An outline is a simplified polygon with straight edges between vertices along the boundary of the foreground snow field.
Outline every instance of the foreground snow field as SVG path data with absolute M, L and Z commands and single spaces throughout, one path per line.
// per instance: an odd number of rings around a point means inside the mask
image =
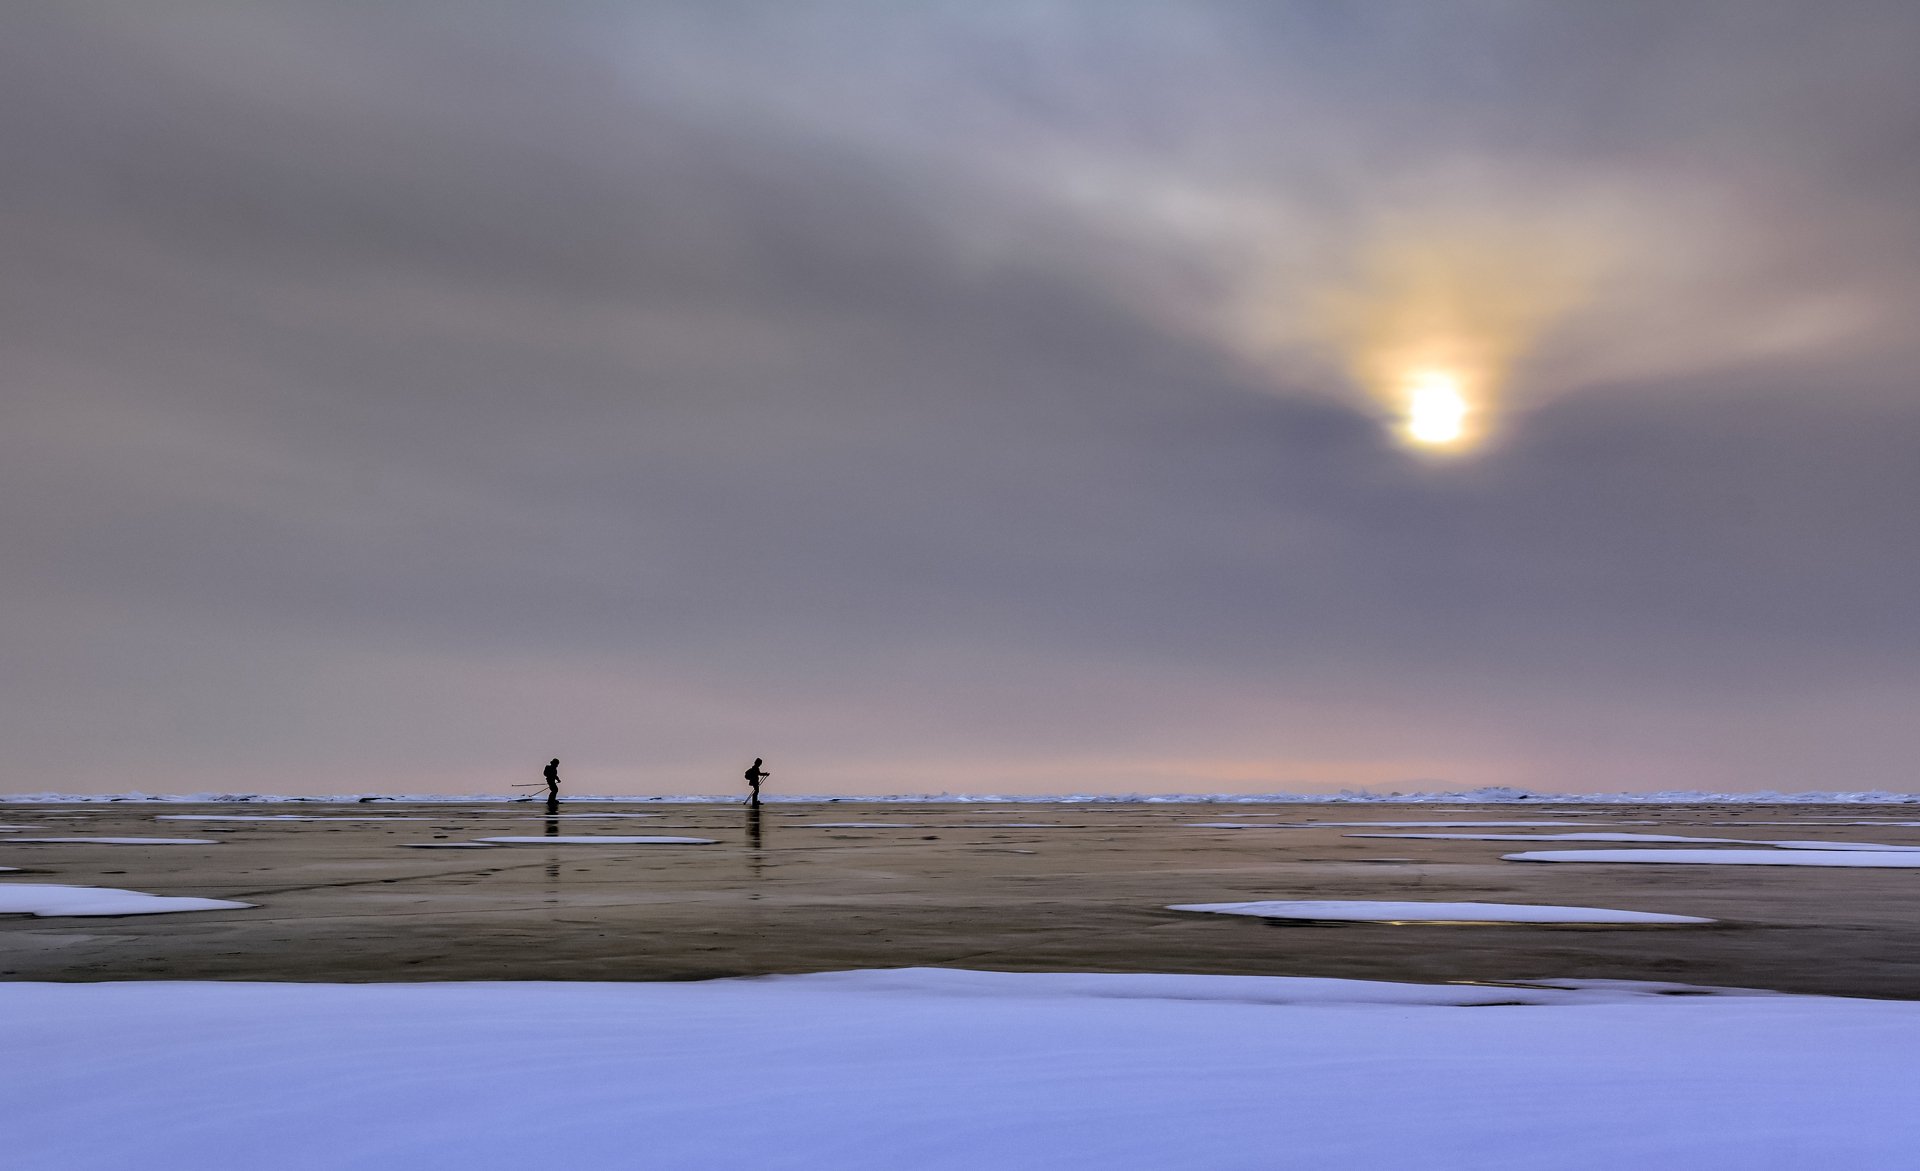
M 1920 1079 L 1920 1003 L 1761 995 L 1665 996 L 1660 987 L 1595 983 L 1524 988 L 1255 977 L 1026 974 L 910 969 L 692 983 L 323 985 L 174 983 L 0 984 L 0 1110 L 10 1166 L 84 1169 L 795 1168 L 1567 1168 L 1912 1168 L 1920 1142 L 1911 1089 Z

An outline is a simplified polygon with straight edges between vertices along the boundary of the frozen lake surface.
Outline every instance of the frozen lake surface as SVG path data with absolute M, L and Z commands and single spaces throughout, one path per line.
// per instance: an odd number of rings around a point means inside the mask
M 1920 826 L 1860 825 L 1859 806 L 1792 806 L 1806 829 L 1783 833 L 1779 805 L 1370 807 L 1362 803 L 1237 805 L 1233 814 L 1270 831 L 1194 829 L 1195 807 L 1177 803 L 865 803 L 856 805 L 568 802 L 551 818 L 539 802 L 440 803 L 379 808 L 380 820 L 366 807 L 161 803 L 7 804 L 4 818 L 20 836 L 88 839 L 64 843 L 0 841 L 0 882 L 82 886 L 255 904 L 257 908 L 85 919 L 0 913 L 0 971 L 12 980 L 217 979 L 303 981 L 670 980 L 883 967 L 972 966 L 1024 971 L 1178 972 L 1339 977 L 1402 981 L 1517 980 L 1559 974 L 1898 998 L 1920 991 Z M 1710 927 L 1451 922 L 1444 929 L 1401 925 L 1409 920 L 1290 923 L 1255 916 L 1174 912 L 1168 906 L 1302 902 L 1495 904 L 1630 911 L 1715 920 Z M 1707 855 L 1712 865 L 1525 864 L 1502 855 L 1551 841 L 1476 840 L 1481 833 L 1627 832 L 1721 842 L 1638 841 L 1660 863 Z M 1439 838 L 1353 838 L 1425 821 L 1465 822 Z M 147 839 L 190 823 L 205 845 L 101 844 L 101 838 Z M 646 813 L 642 823 L 579 817 Z M 1485 824 L 1513 819 L 1543 824 L 1487 830 Z M 630 839 L 699 838 L 699 845 Z M 1898 857 L 1900 869 L 1859 864 Z M 177 822 L 176 816 L 249 819 Z M 1759 854 L 1768 865 L 1729 865 Z

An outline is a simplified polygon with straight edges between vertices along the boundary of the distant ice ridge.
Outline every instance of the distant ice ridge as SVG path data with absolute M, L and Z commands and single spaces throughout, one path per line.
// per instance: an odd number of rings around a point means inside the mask
M 1693 804 L 1789 805 L 1798 804 L 1920 805 L 1920 792 L 1860 791 L 1751 792 L 1719 793 L 1690 790 L 1672 790 L 1644 793 L 1543 793 L 1508 787 L 1487 787 L 1469 790 L 1407 793 L 1348 790 L 1332 793 L 1204 794 L 1021 794 L 767 795 L 762 799 L 769 804 L 849 803 L 854 804 L 1126 804 L 1269 805 L 1341 803 L 1403 805 L 1493 804 L 1562 805 L 1603 804 L 1634 805 Z M 121 794 L 0 794 L 0 804 L 174 803 L 179 804 L 407 804 L 542 803 L 522 795 L 492 793 L 467 795 L 409 794 L 284 795 L 239 793 L 153 794 L 133 792 Z M 741 804 L 741 793 L 673 795 L 566 795 L 563 803 Z

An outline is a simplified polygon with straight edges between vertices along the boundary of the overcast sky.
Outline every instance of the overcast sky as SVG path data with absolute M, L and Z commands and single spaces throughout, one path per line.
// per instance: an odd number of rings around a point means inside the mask
M 1920 5 L 1798 2 L 796 3 L 125 3 L 9 5 L 0 32 L 0 788 L 14 791 L 499 792 L 557 755 L 572 792 L 717 792 L 764 755 L 774 792 L 1414 789 L 1509 784 L 1547 790 L 1920 789 L 1920 81 Z M 1473 369 L 1481 442 L 1442 458 L 1407 448 L 1377 379 L 1426 334 L 1445 335 Z

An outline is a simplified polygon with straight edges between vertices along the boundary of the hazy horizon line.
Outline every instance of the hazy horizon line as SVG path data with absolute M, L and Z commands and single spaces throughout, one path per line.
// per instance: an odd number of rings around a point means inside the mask
M 1475 804 L 1671 804 L 1694 803 L 1759 804 L 1920 804 L 1920 792 L 1887 790 L 1837 790 L 1712 792 L 1699 790 L 1547 792 L 1492 785 L 1473 789 L 1414 792 L 1349 790 L 1327 793 L 1069 793 L 1047 794 L 935 793 L 766 795 L 762 804 L 878 803 L 967 804 L 1303 804 L 1330 803 Z M 0 793 L 0 804 L 88 804 L 111 803 L 195 804 L 389 804 L 545 804 L 543 796 L 521 794 L 365 793 L 330 794 L 192 793 Z M 564 797 L 562 803 L 743 804 L 745 797 L 731 793 L 695 794 L 577 794 Z

